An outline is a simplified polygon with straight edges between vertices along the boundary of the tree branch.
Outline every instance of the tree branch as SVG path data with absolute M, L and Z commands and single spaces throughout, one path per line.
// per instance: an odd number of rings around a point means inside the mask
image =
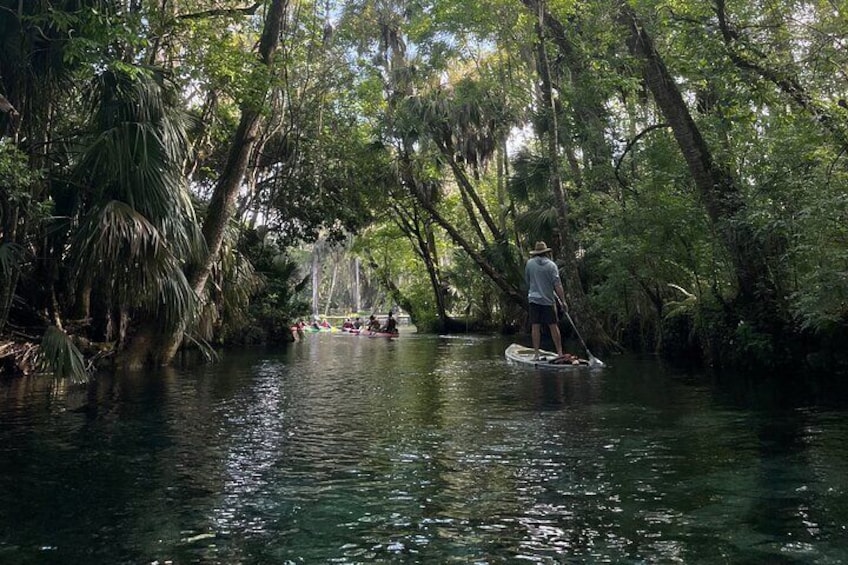
M 737 49 L 737 45 L 742 42 L 739 34 L 727 19 L 725 0 L 715 0 L 716 12 L 722 36 L 731 61 L 741 70 L 754 72 L 764 79 L 772 83 L 800 107 L 809 113 L 820 124 L 833 135 L 843 148 L 848 148 L 848 135 L 839 116 L 835 115 L 811 96 L 797 78 L 792 76 L 769 68 L 745 56 L 742 51 Z M 765 59 L 761 54 L 759 59 Z
M 629 152 L 639 141 L 643 137 L 655 129 L 669 128 L 671 124 L 665 123 L 661 123 L 652 125 L 640 132 L 632 139 L 628 142 L 620 157 L 616 159 L 614 170 L 615 176 L 621 186 L 625 188 L 627 187 L 627 183 L 621 178 L 619 172 L 624 159 Z
M 252 6 L 239 8 L 232 8 L 212 9 L 200 12 L 179 15 L 175 17 L 179 20 L 202 19 L 206 18 L 226 16 L 247 15 L 253 16 L 261 5 L 261 2 L 255 2 Z

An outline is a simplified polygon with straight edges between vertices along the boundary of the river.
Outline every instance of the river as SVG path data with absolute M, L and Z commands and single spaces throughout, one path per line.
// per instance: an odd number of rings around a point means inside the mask
M 87 387 L 38 378 L 0 384 L 0 564 L 126 564 L 473 563 L 848 563 L 848 403 L 840 396 L 798 385 L 790 391 L 726 378 L 736 386 L 721 385 L 703 374 L 674 371 L 651 359 L 613 358 L 604 371 L 542 371 L 507 363 L 502 355 L 508 340 L 491 337 L 435 337 L 406 333 L 394 340 L 317 333 L 278 351 L 227 352 L 219 363 L 199 367 L 103 376 Z

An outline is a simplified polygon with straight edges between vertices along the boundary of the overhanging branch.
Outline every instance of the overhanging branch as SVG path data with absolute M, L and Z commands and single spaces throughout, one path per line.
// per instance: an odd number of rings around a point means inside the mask
M 230 8 L 212 9 L 200 12 L 178 15 L 176 19 L 180 20 L 201 19 L 215 17 L 243 15 L 248 16 L 255 15 L 256 12 L 261 5 L 261 2 L 255 2 L 252 6 L 239 8 Z

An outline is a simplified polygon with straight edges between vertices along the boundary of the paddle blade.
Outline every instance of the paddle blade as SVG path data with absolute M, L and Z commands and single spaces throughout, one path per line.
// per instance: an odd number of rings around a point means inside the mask
M 595 357 L 590 353 L 589 354 L 589 365 L 590 367 L 601 368 L 605 367 L 605 363 L 599 359 Z

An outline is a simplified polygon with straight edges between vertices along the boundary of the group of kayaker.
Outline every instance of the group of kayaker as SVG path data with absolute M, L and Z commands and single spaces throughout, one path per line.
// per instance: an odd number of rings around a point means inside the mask
M 290 326 L 290 330 L 294 339 L 297 340 L 306 331 L 314 332 L 325 331 L 333 331 L 333 328 L 325 318 L 318 319 L 316 316 L 311 322 L 307 323 L 303 319 L 299 319 L 297 322 Z
M 390 333 L 394 334 L 398 333 L 397 322 L 393 315 L 393 311 L 389 311 L 384 325 L 374 314 L 370 315 L 366 324 L 359 316 L 354 319 L 347 318 L 342 325 L 342 330 L 349 332 L 365 329 L 366 331 L 380 333 Z

